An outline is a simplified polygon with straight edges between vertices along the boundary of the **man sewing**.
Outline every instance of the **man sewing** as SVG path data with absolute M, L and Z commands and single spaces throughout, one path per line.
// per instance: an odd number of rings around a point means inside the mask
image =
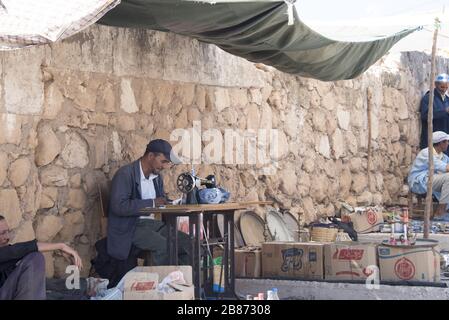
M 108 214 L 107 249 L 108 255 L 119 260 L 124 260 L 128 258 L 132 245 L 140 249 L 151 251 L 154 265 L 168 265 L 167 238 L 167 228 L 164 222 L 157 220 L 152 216 L 146 215 L 139 210 L 148 207 L 156 207 L 168 204 L 164 189 L 163 179 L 161 175 L 162 171 L 169 168 L 176 158 L 173 153 L 170 143 L 160 138 L 149 142 L 144 153 L 141 158 L 119 169 L 114 176 L 112 181 Z M 178 257 L 180 264 L 189 264 L 190 240 L 186 234 L 178 232 Z
M 439 201 L 438 211 L 433 214 L 436 216 L 443 216 L 446 212 L 449 201 L 449 157 L 444 153 L 447 149 L 449 145 L 449 135 L 441 131 L 437 131 L 432 133 L 434 172 L 432 187 L 433 194 Z M 423 194 L 427 192 L 427 188 L 429 164 L 428 158 L 429 156 L 429 148 L 425 148 L 419 152 L 413 164 L 408 177 L 408 184 L 412 192 L 419 194 Z
M 73 249 L 63 243 L 50 243 L 38 242 L 35 240 L 9 245 L 10 237 L 10 231 L 6 219 L 0 214 L 0 300 L 46 300 L 45 265 L 44 257 L 41 252 L 59 250 L 70 255 L 73 259 L 74 264 L 80 269 L 82 268 L 82 261 L 77 252 Z

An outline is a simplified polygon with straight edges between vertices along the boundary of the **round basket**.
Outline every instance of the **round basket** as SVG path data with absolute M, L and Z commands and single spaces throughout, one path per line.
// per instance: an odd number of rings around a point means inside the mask
M 338 229 L 337 228 L 319 227 L 312 227 L 310 234 L 311 235 L 311 239 L 312 241 L 321 242 L 335 242 L 338 231 Z

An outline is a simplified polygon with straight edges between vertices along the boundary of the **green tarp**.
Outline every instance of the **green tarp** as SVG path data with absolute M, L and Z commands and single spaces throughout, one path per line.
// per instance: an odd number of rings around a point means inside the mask
M 344 42 L 331 40 L 315 32 L 299 20 L 295 12 L 295 21 L 293 25 L 288 25 L 287 5 L 283 2 L 252 2 L 222 3 L 212 4 L 179 0 L 122 0 L 121 4 L 107 13 L 98 23 L 115 26 L 144 28 L 170 32 L 191 37 L 203 42 L 215 44 L 225 51 L 253 62 L 264 63 L 284 72 L 326 81 L 331 81 L 356 78 L 386 53 L 399 40 L 418 29 L 407 29 L 388 37 L 366 42 Z

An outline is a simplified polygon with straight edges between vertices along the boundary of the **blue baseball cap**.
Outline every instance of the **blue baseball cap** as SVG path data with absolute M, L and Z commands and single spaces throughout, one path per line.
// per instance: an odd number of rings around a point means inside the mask
M 168 160 L 175 164 L 180 164 L 181 162 L 177 156 L 174 152 L 171 145 L 168 141 L 161 139 L 154 139 L 156 140 L 151 140 L 148 144 L 146 148 L 146 152 L 158 153 L 162 153 L 165 157 Z
M 439 82 L 448 83 L 449 81 L 449 75 L 445 73 L 443 73 L 438 75 L 437 75 L 435 79 L 435 82 Z

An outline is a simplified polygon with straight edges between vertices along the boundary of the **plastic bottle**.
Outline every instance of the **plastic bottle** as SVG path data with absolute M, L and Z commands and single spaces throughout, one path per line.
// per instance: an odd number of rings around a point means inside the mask
M 272 299 L 267 299 L 270 300 L 280 300 L 279 296 L 278 295 L 278 289 L 276 288 L 274 288 L 271 290 L 272 294 Z
M 272 290 L 268 290 L 267 293 L 267 300 L 274 300 L 273 297 L 273 292 Z

